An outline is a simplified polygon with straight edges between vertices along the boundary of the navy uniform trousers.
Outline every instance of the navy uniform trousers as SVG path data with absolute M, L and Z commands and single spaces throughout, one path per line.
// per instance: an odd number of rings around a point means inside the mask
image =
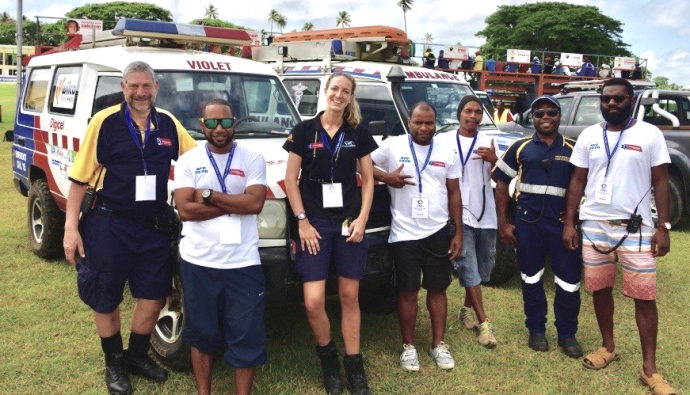
M 554 303 L 555 323 L 559 340 L 575 336 L 578 325 L 578 317 L 581 303 L 580 294 L 580 285 L 582 265 L 580 250 L 571 251 L 565 248 L 562 240 L 563 224 L 558 220 L 544 217 L 533 223 L 527 223 L 535 217 L 525 218 L 523 210 L 517 208 L 515 218 L 515 234 L 518 240 L 517 261 L 522 279 L 522 289 L 525 313 L 526 317 L 525 324 L 530 333 L 545 333 L 546 329 L 547 301 L 543 284 L 543 277 L 547 252 L 550 257 L 554 278 L 556 293 Z

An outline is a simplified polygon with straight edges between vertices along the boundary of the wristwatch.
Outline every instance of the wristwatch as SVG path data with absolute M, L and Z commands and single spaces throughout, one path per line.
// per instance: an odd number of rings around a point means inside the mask
M 297 220 L 302 220 L 307 219 L 307 216 L 305 212 L 300 212 L 295 216 Z
M 213 191 L 210 189 L 204 189 L 201 194 L 202 198 L 205 205 L 208 206 L 211 204 L 210 199 L 211 196 Z
M 659 225 L 668 230 L 671 230 L 672 226 L 670 222 L 664 222 Z

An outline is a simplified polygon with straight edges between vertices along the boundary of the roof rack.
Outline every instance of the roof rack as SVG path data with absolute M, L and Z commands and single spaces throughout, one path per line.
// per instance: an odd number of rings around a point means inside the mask
M 600 79 L 598 80 L 575 81 L 559 84 L 558 86 L 561 90 L 562 93 L 567 93 L 572 91 L 591 90 L 595 90 L 600 89 L 606 80 L 607 79 Z M 648 89 L 656 87 L 656 83 L 648 81 L 630 80 L 629 81 L 632 85 L 634 89 Z
M 411 41 L 403 31 L 394 27 L 380 26 L 367 26 L 363 27 L 318 30 L 289 33 L 277 36 L 269 46 L 252 46 L 251 51 L 253 60 L 265 62 L 277 62 L 280 69 L 283 62 L 309 61 L 323 61 L 326 66 L 332 61 L 341 61 L 356 60 L 401 63 L 409 63 L 409 54 Z

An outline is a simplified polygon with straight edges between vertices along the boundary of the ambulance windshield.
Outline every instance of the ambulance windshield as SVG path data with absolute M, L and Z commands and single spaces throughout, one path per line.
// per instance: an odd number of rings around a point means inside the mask
M 200 129 L 199 119 L 204 106 L 209 100 L 217 98 L 227 100 L 232 105 L 237 122 L 235 130 L 237 138 L 266 137 L 272 135 L 283 138 L 300 121 L 299 116 L 280 81 L 275 77 L 259 75 L 193 72 L 157 71 L 160 86 L 156 106 L 167 110 L 174 114 L 195 139 L 204 139 Z
M 468 85 L 455 83 L 447 83 L 431 81 L 406 81 L 401 85 L 402 95 L 408 108 L 420 101 L 425 101 L 433 105 L 437 112 L 437 131 L 443 131 L 456 127 L 459 123 L 457 117 L 457 108 L 460 101 L 465 95 L 472 95 L 473 93 Z M 479 126 L 482 129 L 497 129 L 489 113 L 485 110 L 482 120 Z

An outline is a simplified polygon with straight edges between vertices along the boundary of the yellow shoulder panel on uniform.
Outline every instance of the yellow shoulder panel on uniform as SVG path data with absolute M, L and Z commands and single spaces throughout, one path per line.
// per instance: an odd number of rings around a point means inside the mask
M 101 128 L 105 119 L 116 113 L 120 110 L 120 104 L 117 104 L 100 111 L 93 116 L 88 125 L 75 160 L 69 171 L 69 178 L 78 182 L 91 184 L 91 186 L 100 187 L 95 185 L 96 180 L 100 177 L 100 183 L 102 186 L 103 175 L 100 171 L 100 165 L 97 160 L 97 142 Z

